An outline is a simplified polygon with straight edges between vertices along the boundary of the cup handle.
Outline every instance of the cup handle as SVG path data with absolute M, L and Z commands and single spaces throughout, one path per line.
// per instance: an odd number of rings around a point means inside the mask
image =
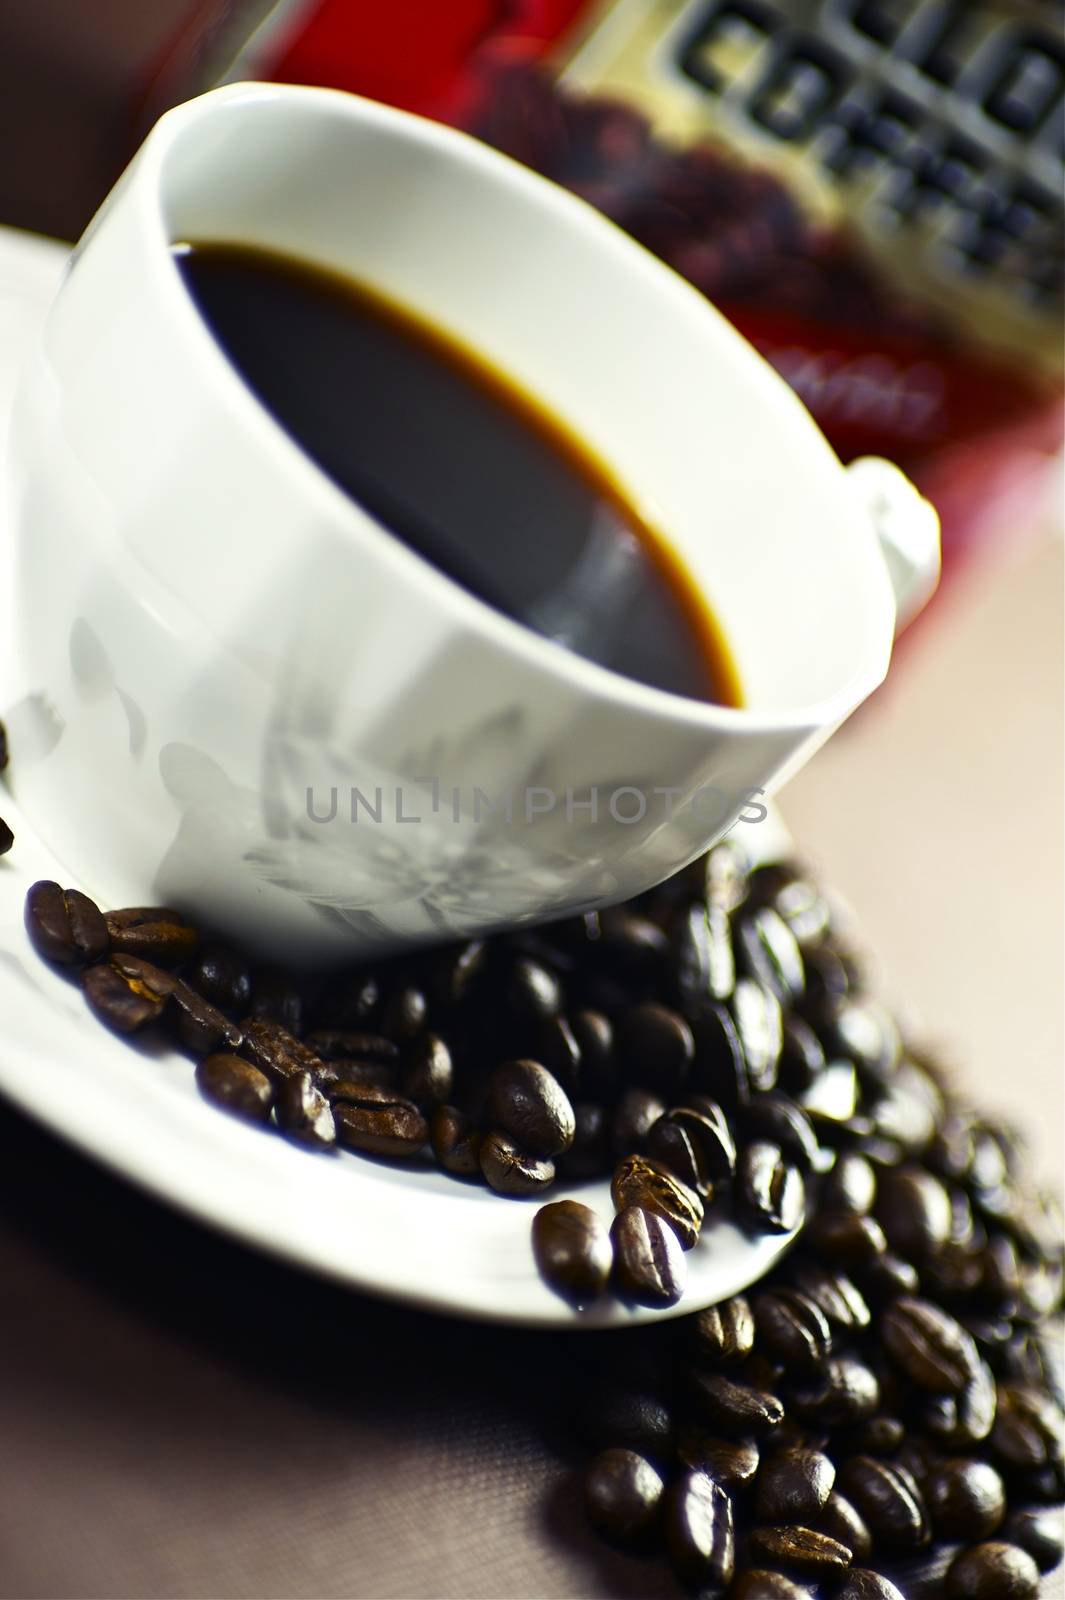
M 847 467 L 848 478 L 867 515 L 871 517 L 888 570 L 896 607 L 896 637 L 927 603 L 938 584 L 940 569 L 940 522 L 934 508 L 895 465 L 878 457 L 860 457 Z

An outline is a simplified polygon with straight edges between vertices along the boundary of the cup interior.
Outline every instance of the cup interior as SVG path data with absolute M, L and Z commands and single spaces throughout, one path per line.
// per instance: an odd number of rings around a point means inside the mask
M 699 293 L 582 202 L 462 133 L 332 91 L 239 85 L 179 111 L 156 149 L 165 243 L 244 242 L 315 262 L 376 287 L 473 347 L 542 402 L 604 460 L 635 504 L 682 556 L 724 631 L 740 671 L 746 714 L 827 725 L 843 716 L 884 676 L 893 632 L 893 602 L 875 535 L 825 438 L 789 388 Z

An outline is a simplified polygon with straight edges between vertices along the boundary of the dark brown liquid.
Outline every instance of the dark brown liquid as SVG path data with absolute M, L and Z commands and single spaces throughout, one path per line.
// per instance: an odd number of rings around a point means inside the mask
M 399 539 L 463 587 L 516 621 L 597 663 L 643 683 L 697 699 L 737 706 L 741 695 L 727 649 L 704 602 L 679 560 L 631 506 L 604 466 L 538 404 L 452 338 L 362 287 L 324 271 L 245 246 L 179 246 L 174 255 L 186 286 L 224 351 L 273 416 L 330 477 Z

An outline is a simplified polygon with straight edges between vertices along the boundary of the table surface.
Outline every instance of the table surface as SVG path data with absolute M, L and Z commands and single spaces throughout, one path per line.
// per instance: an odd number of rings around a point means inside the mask
M 586 1534 L 572 1490 L 572 1399 L 607 1360 L 644 1360 L 640 1336 L 520 1334 L 432 1318 L 345 1293 L 260 1258 L 167 1212 L 7 1110 L 0 1112 L 0 1272 L 4 1358 L 0 1366 L 0 1595 L 11 1596 L 667 1597 L 677 1592 L 656 1566 L 608 1552 Z M 903 650 L 889 686 L 788 789 L 784 809 L 800 841 L 852 901 L 882 968 L 886 993 L 918 1010 L 974 1095 L 1022 1123 L 1042 1177 L 1061 1183 L 1061 546 L 1053 540 L 1026 549 L 1011 565 L 964 576 Z

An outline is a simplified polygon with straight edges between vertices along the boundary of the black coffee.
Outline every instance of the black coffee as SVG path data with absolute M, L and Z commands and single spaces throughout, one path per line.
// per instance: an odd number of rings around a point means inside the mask
M 453 339 L 349 280 L 243 245 L 179 246 L 174 254 L 185 283 L 220 345 L 272 414 L 329 476 L 401 540 L 458 583 L 505 614 L 587 658 L 643 683 L 701 700 L 737 706 L 740 692 L 726 646 L 684 567 L 626 499 L 605 467 L 535 401 Z

